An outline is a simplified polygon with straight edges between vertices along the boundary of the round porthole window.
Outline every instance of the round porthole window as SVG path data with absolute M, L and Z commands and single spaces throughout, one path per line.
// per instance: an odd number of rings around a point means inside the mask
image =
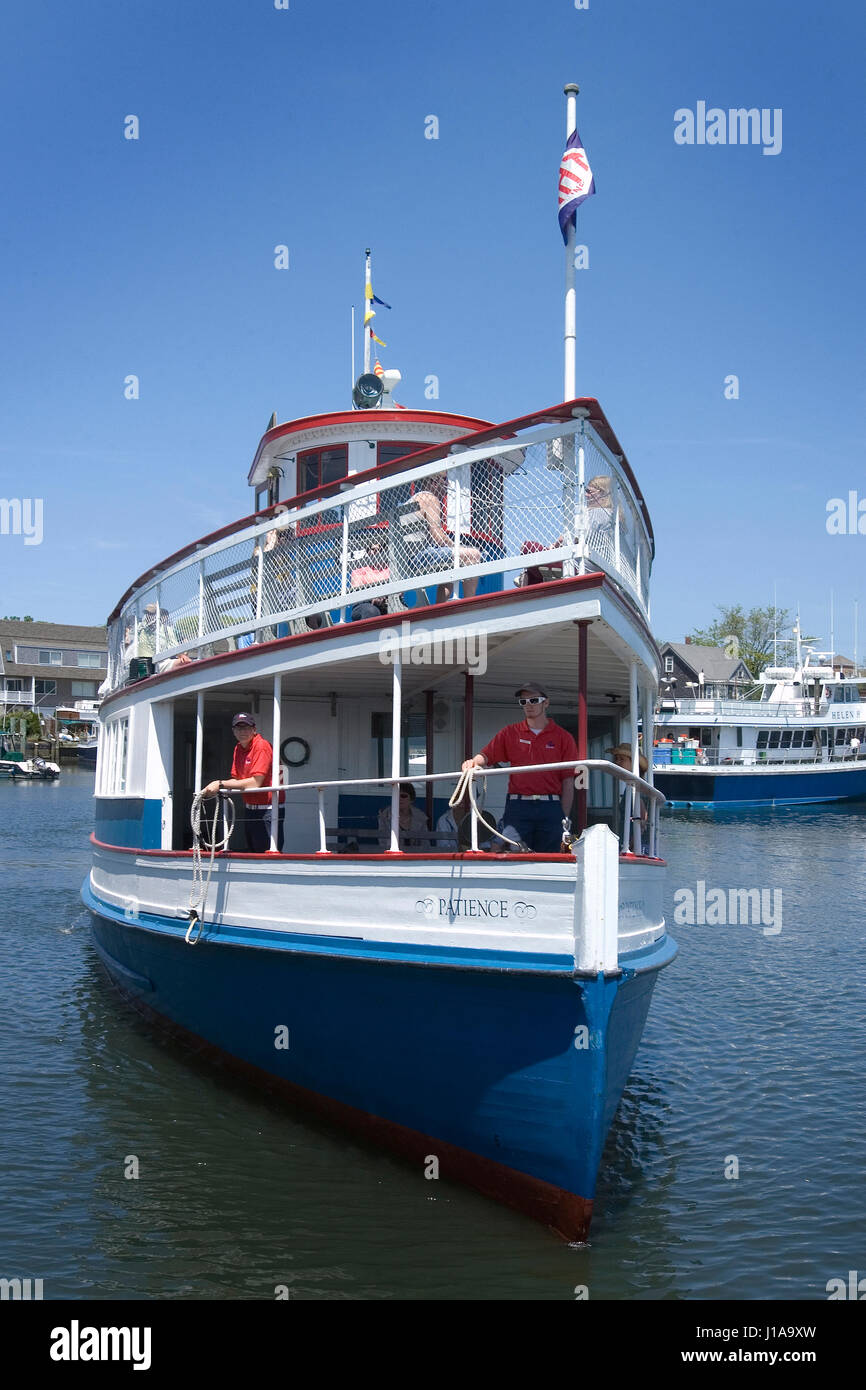
M 310 745 L 306 740 L 298 736 L 289 736 L 281 743 L 280 752 L 282 761 L 292 768 L 304 766 L 310 759 Z

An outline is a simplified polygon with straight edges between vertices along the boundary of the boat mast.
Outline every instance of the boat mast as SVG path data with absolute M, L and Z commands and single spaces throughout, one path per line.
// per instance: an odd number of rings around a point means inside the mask
M 565 254 L 565 313 L 564 336 L 564 402 L 576 399 L 576 292 L 574 255 L 576 236 L 576 217 L 572 216 L 568 224 Z M 579 92 L 579 85 L 571 83 L 565 86 L 564 91 L 567 99 L 566 144 L 577 128 L 576 111 L 576 99 Z
M 372 309 L 371 258 L 371 251 L 368 247 L 365 252 L 365 294 L 364 303 L 365 307 L 364 318 L 364 365 L 363 369 L 365 374 L 370 373 L 371 340 L 368 319 Z
M 830 598 L 830 628 L 831 670 L 835 675 L 835 646 L 834 623 L 834 594 L 831 589 Z

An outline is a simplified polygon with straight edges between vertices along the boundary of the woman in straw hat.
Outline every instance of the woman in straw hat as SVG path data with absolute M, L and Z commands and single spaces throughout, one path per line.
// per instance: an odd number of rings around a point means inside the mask
M 627 789 L 628 785 L 625 781 L 618 781 L 619 796 L 616 814 L 616 831 L 624 850 L 630 850 L 631 846 L 630 826 L 626 824 Z M 605 750 L 616 765 L 628 771 L 632 771 L 633 757 L 631 743 L 623 743 Z M 645 803 L 638 797 L 633 816 L 639 815 L 642 826 L 647 822 L 647 809 Z M 643 754 L 638 753 L 639 775 L 644 777 L 648 769 L 648 760 Z

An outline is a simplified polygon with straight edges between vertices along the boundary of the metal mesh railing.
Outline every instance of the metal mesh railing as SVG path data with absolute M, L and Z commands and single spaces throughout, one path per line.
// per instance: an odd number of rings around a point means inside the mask
M 441 458 L 404 472 L 358 484 L 347 478 L 340 493 L 304 507 L 282 506 L 269 520 L 245 527 L 166 568 L 133 595 L 111 627 L 109 655 L 111 688 L 125 682 L 130 657 L 150 656 L 159 670 L 173 661 L 350 619 L 359 604 L 373 602 L 380 612 L 434 599 L 442 586 L 470 595 L 484 576 L 513 576 L 517 570 L 547 578 L 601 568 L 647 613 L 650 541 L 629 481 L 618 461 L 584 420 L 532 428 L 510 440 L 452 453 L 453 445 L 443 445 Z

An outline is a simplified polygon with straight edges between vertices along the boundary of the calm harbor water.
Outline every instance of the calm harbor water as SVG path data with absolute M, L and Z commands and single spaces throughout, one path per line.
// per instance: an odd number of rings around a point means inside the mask
M 254 1091 L 150 1031 L 113 993 L 89 940 L 89 919 L 77 895 L 87 870 L 93 773 L 72 768 L 54 785 L 0 783 L 3 900 L 0 963 L 4 1000 L 0 1045 L 3 1133 L 0 1155 L 0 1276 L 43 1278 L 45 1298 L 272 1299 L 278 1283 L 302 1300 L 571 1300 L 577 1285 L 588 1285 L 590 1299 L 826 1299 L 826 1281 L 866 1267 L 866 1199 L 862 1174 L 866 1135 L 863 919 L 866 896 L 866 805 L 668 817 L 664 824 L 670 922 L 675 889 L 780 888 L 782 931 L 751 925 L 674 927 L 681 954 L 660 978 L 637 1062 L 604 1153 L 591 1245 L 569 1249 L 526 1219 L 348 1138 Z M 124 1178 L 125 1161 L 138 1158 L 139 1180 Z

